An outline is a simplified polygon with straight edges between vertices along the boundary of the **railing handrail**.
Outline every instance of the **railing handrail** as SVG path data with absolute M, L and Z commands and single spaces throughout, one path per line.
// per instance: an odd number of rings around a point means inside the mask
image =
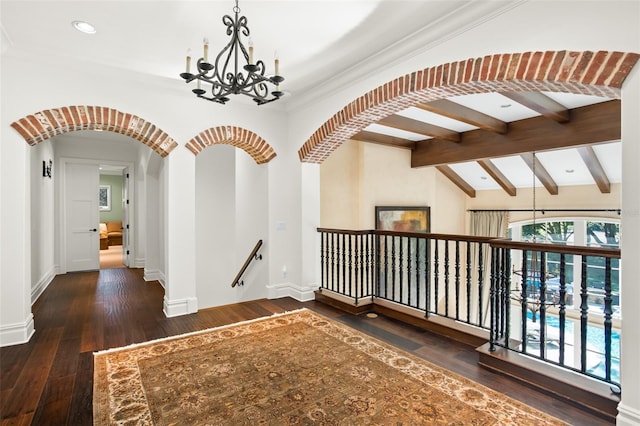
M 510 248 L 531 251 L 538 251 L 559 253 L 590 256 L 598 256 L 612 258 L 621 258 L 621 249 L 597 247 L 543 243 L 538 243 L 515 241 L 504 238 L 487 237 L 455 234 L 418 233 L 398 231 L 378 230 L 353 230 L 322 228 L 317 228 L 318 232 L 341 234 L 357 235 L 372 234 L 377 235 L 400 236 L 415 238 L 424 238 L 455 241 L 463 241 L 483 243 L 488 243 L 493 247 Z
M 354 235 L 364 235 L 368 234 L 377 235 L 400 236 L 414 238 L 436 239 L 440 240 L 461 241 L 466 241 L 483 243 L 492 241 L 496 237 L 488 237 L 452 234 L 442 234 L 418 232 L 393 231 L 385 230 L 352 230 L 325 228 L 317 228 L 317 232 Z
M 536 243 L 516 241 L 508 239 L 493 239 L 488 243 L 493 247 L 516 249 L 531 251 L 536 251 L 578 255 L 595 256 L 613 258 L 621 258 L 621 249 L 597 247 L 570 245 L 543 243 Z
M 252 251 L 249 255 L 242 267 L 234 279 L 231 285 L 232 288 L 239 284 L 239 281 L 251 262 L 255 259 L 262 259 L 262 255 L 257 256 L 256 254 L 264 242 L 260 239 L 256 244 Z
M 372 230 L 351 230 L 343 229 L 323 228 L 317 228 L 317 232 L 332 233 L 345 234 L 360 235 L 369 234 L 373 232 Z

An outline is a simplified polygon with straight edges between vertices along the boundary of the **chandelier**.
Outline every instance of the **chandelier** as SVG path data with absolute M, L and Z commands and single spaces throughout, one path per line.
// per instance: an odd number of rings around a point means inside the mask
M 511 299 L 526 304 L 527 308 L 532 315 L 532 322 L 536 322 L 537 313 L 542 307 L 555 306 L 559 303 L 560 299 L 557 293 L 551 290 L 542 292 L 542 284 L 546 283 L 547 279 L 554 278 L 558 275 L 547 270 L 546 261 L 544 252 L 531 251 L 530 267 L 527 269 L 528 258 L 523 259 L 523 269 L 516 270 L 514 265 L 511 270 L 513 274 L 522 277 L 521 284 L 517 283 L 515 289 L 512 290 Z M 537 243 L 536 211 L 536 154 L 534 150 L 532 154 L 532 185 L 533 243 Z M 540 263 L 538 263 L 538 253 L 540 258 Z M 527 250 L 522 253 L 526 256 Z
M 279 85 L 284 79 L 279 73 L 279 58 L 275 56 L 275 76 L 265 76 L 265 65 L 262 59 L 254 62 L 253 55 L 253 44 L 249 38 L 248 50 L 240 39 L 240 33 L 246 37 L 249 37 L 250 32 L 247 26 L 247 17 L 239 16 L 240 10 L 237 0 L 233 9 L 235 17 L 227 15 L 223 16 L 222 21 L 227 28 L 226 32 L 231 38 L 225 47 L 216 57 L 213 63 L 209 62 L 208 55 L 208 40 L 204 38 L 204 56 L 197 60 L 195 73 L 191 73 L 191 56 L 189 52 L 186 58 L 186 72 L 179 74 L 187 83 L 197 80 L 197 87 L 191 91 L 199 98 L 223 104 L 228 101 L 231 94 L 249 96 L 259 105 L 275 101 L 285 94 L 279 89 Z M 275 90 L 269 92 L 269 84 L 275 85 Z M 204 88 L 208 83 L 210 87 L 209 95 Z M 245 66 L 240 67 L 242 58 Z

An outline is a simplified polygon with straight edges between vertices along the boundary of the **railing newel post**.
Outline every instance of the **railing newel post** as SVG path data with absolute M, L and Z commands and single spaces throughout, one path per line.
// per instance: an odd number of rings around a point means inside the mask
M 580 372 L 586 372 L 587 358 L 587 338 L 588 316 L 588 302 L 587 279 L 587 256 L 583 255 L 581 258 L 581 271 L 582 271 L 580 291 L 581 302 L 580 307 Z
M 498 248 L 493 247 L 492 250 L 491 264 L 490 285 L 489 293 L 490 305 L 489 311 L 490 315 L 490 324 L 489 329 L 490 333 L 489 344 L 490 344 L 489 349 L 490 352 L 496 352 L 497 335 L 496 328 L 497 328 L 495 311 L 496 305 L 496 299 L 495 301 L 496 293 L 497 278 L 496 275 L 496 263 Z
M 425 241 L 425 317 L 429 317 L 430 312 L 431 284 L 431 264 L 430 260 L 431 256 L 431 238 L 427 238 Z
M 612 343 L 612 297 L 611 262 L 611 258 L 605 258 L 605 282 L 604 289 L 605 293 L 604 298 L 604 322 L 605 356 L 605 377 L 607 381 L 611 381 Z
M 449 239 L 445 239 L 444 244 L 445 257 L 444 261 L 445 289 L 445 317 L 449 317 L 449 297 L 450 275 L 449 269 L 450 265 L 449 244 Z
M 468 247 L 466 251 L 467 255 L 466 264 L 466 306 L 467 318 L 466 322 L 471 324 L 471 283 L 472 279 L 471 277 L 472 273 L 471 260 L 471 243 L 467 242 L 466 246 Z
M 455 246 L 455 316 L 456 320 L 460 320 L 459 310 L 460 296 L 460 243 L 456 239 Z

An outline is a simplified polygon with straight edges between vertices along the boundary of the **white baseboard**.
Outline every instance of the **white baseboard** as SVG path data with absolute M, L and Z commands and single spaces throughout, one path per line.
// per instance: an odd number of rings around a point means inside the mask
M 166 281 L 164 274 L 159 270 L 149 270 L 145 268 L 144 273 L 143 279 L 146 281 L 159 281 L 163 288 L 167 288 L 166 287 L 165 285 Z
M 302 302 L 310 301 L 315 299 L 314 291 L 318 289 L 318 286 L 312 285 L 299 285 L 292 283 L 276 283 L 266 285 L 268 292 L 268 299 L 275 299 L 285 297 L 290 297 Z
M 129 267 L 134 268 L 144 268 L 145 266 L 145 258 L 135 258 L 133 261 L 133 265 L 129 265 Z
M 0 327 L 0 347 L 22 344 L 28 342 L 34 333 L 35 332 L 34 325 L 33 314 L 29 312 L 29 315 L 23 323 L 17 323 L 6 325 Z
M 633 408 L 626 405 L 622 402 L 620 402 L 617 407 L 618 413 L 616 420 L 616 426 L 635 426 L 640 425 L 640 408 Z
M 50 269 L 45 275 L 41 277 L 31 291 L 31 304 L 33 305 L 46 289 L 55 277 L 58 269 L 58 267 L 54 265 Z
M 193 298 L 170 300 L 165 297 L 163 310 L 166 317 L 173 317 L 195 313 L 198 309 L 197 298 Z

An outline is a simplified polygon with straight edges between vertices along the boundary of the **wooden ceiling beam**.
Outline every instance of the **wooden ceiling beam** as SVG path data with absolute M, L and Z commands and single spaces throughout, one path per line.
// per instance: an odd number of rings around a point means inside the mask
M 448 129 L 424 122 L 399 115 L 391 115 L 378 121 L 377 124 L 415 133 L 435 138 L 452 142 L 460 142 L 460 133 Z
M 423 104 L 419 104 L 415 107 L 440 115 L 459 121 L 478 127 L 478 128 L 492 132 L 503 134 L 507 132 L 508 124 L 495 118 L 459 104 L 449 100 L 442 99 Z
M 511 196 L 517 196 L 517 189 L 495 165 L 494 163 L 489 160 L 480 160 L 477 162 L 503 189 Z
M 474 188 L 470 185 L 452 169 L 446 165 L 440 165 L 435 168 L 442 173 L 453 183 L 470 197 L 475 199 L 476 193 Z
M 619 100 L 612 100 L 571 110 L 571 121 L 561 124 L 542 117 L 536 117 L 510 123 L 508 133 L 504 135 L 480 130 L 475 130 L 462 133 L 461 142 L 456 144 L 443 144 L 429 140 L 421 141 L 412 152 L 411 167 L 433 166 L 437 165 L 516 155 L 526 152 L 543 151 L 618 141 L 621 137 L 621 104 Z
M 606 173 L 597 157 L 597 156 L 594 150 L 590 145 L 585 147 L 579 147 L 578 150 L 584 162 L 598 187 L 602 193 L 610 193 L 610 182 Z
M 390 146 L 398 148 L 403 148 L 412 150 L 415 148 L 416 142 L 406 139 L 372 132 L 366 131 L 362 131 L 350 137 L 351 141 L 352 140 L 383 145 Z
M 558 195 L 558 187 L 554 180 L 548 172 L 533 153 L 525 153 L 520 155 L 527 165 L 551 195 Z
M 564 123 L 569 121 L 569 110 L 561 104 L 540 92 L 521 92 L 510 91 L 506 92 L 500 92 L 500 94 L 539 113 L 544 116 L 559 123 Z

